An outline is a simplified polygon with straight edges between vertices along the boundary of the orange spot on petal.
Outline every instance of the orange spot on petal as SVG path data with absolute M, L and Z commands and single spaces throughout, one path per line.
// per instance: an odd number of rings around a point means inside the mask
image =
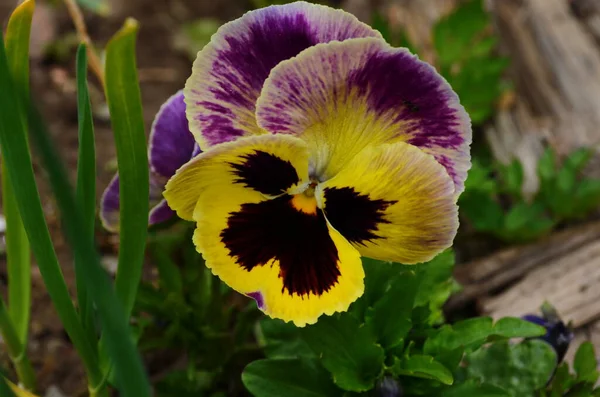
M 292 197 L 291 203 L 294 208 L 304 213 L 309 214 L 317 214 L 317 204 L 315 196 L 308 196 L 305 194 L 297 194 Z

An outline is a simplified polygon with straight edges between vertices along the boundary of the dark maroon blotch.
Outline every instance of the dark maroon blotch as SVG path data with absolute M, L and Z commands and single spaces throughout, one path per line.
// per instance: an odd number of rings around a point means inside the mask
M 290 187 L 299 182 L 299 178 L 295 169 L 291 163 L 267 152 L 257 150 L 252 153 L 243 156 L 244 161 L 241 163 L 229 163 L 234 170 L 234 174 L 239 177 L 234 182 L 242 183 L 247 187 L 267 195 L 278 195 L 284 192 Z
M 381 237 L 376 234 L 378 224 L 391 223 L 384 218 L 384 211 L 396 201 L 387 201 L 379 199 L 375 200 L 370 199 L 368 195 L 363 195 L 358 193 L 353 189 L 349 187 L 341 188 L 325 188 L 324 193 L 326 205 L 325 212 L 327 219 L 339 233 L 352 243 L 363 244 L 368 241 L 369 242 Z
M 320 210 L 315 214 L 309 214 L 298 211 L 291 205 L 291 197 L 286 195 L 276 199 L 257 203 L 244 204 L 240 210 L 230 215 L 226 229 L 221 232 L 221 240 L 240 266 L 249 271 L 258 266 L 263 266 L 273 259 L 279 261 L 280 271 L 279 276 L 283 282 L 283 292 L 287 291 L 290 295 L 297 294 L 301 296 L 310 294 L 321 295 L 336 284 L 340 275 L 338 251 L 329 233 L 325 218 Z

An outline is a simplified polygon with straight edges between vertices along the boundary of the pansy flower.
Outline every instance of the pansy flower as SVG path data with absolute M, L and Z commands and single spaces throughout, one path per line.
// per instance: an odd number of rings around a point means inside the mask
M 169 178 L 175 174 L 176 170 L 200 152 L 199 147 L 196 143 L 188 127 L 183 96 L 183 91 L 179 91 L 164 103 L 157 114 L 151 128 L 149 149 L 148 153 L 150 169 L 150 201 L 151 207 L 149 218 L 149 225 L 160 223 L 172 218 L 175 214 L 169 207 L 162 196 L 165 185 Z M 116 174 L 102 195 L 100 210 L 100 218 L 105 228 L 114 232 L 118 231 L 119 225 L 119 178 Z
M 458 225 L 456 200 L 463 188 L 470 162 L 469 147 L 471 139 L 470 121 L 453 90 L 435 70 L 406 50 L 390 47 L 379 33 L 342 10 L 300 2 L 251 11 L 239 19 L 223 25 L 198 55 L 184 90 L 187 115 L 191 132 L 204 152 L 180 168 L 166 185 L 165 199 L 181 218 L 197 223 L 193 241 L 212 272 L 237 291 L 255 299 L 259 308 L 269 315 L 301 326 L 316 322 L 319 316 L 345 310 L 364 292 L 362 256 L 408 264 L 427 261 L 452 244 Z

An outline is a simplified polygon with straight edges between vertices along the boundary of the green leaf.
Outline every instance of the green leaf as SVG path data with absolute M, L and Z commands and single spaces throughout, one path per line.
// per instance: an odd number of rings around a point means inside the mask
M 462 347 L 473 350 L 478 348 L 491 337 L 509 338 L 518 337 L 530 338 L 544 335 L 546 332 L 545 328 L 521 319 L 515 318 L 504 318 L 499 320 L 494 324 L 490 317 L 478 317 L 457 322 L 451 326 L 447 325 L 441 328 L 436 334 L 426 341 L 425 348 L 425 352 L 432 353 L 446 350 L 452 350 Z
M 127 318 L 124 314 L 123 308 L 112 289 L 107 275 L 101 266 L 98 254 L 87 231 L 85 222 L 68 181 L 67 175 L 38 113 L 32 108 L 28 108 L 31 134 L 36 144 L 62 217 L 62 221 L 67 239 L 76 257 L 87 259 L 84 274 L 85 287 L 93 299 L 98 311 L 109 354 L 114 359 L 116 372 L 119 382 L 121 395 L 129 397 L 144 397 L 150 395 L 150 388 L 139 356 L 132 341 Z M 50 259 L 56 258 L 51 244 L 35 184 L 25 137 L 21 134 L 13 134 L 14 130 L 1 129 L 0 134 L 0 142 L 8 169 L 19 183 L 15 185 L 15 192 L 19 203 L 28 211 L 22 211 L 24 223 L 40 266 L 47 258 L 37 253 L 47 254 Z M 97 357 L 95 349 L 90 352 L 86 350 L 91 348 L 79 322 L 56 263 L 56 274 L 52 273 L 46 282 L 50 294 L 63 293 L 59 297 L 69 302 L 56 302 L 59 313 L 66 312 L 74 317 L 66 316 L 62 323 L 68 331 L 72 326 L 76 331 L 73 341 L 84 361 L 88 364 L 88 360 L 94 365 L 90 374 L 90 388 L 100 388 L 104 378 L 97 379 Z M 8 76 L 4 52 L 0 50 L 0 84 L 4 90 L 4 95 L 0 96 L 0 108 L 7 110 L 7 114 L 15 114 L 13 102 L 19 102 L 19 95 L 13 91 L 12 83 Z M 39 249 L 38 243 L 43 244 Z M 44 234 L 37 234 L 40 230 Z
M 492 175 L 492 170 L 488 167 L 484 166 L 477 158 L 473 158 L 471 168 L 468 172 L 468 176 L 465 182 L 465 194 L 468 194 L 473 191 L 479 191 L 491 197 L 493 195 L 497 192 L 498 188 L 496 179 Z
M 557 170 L 556 160 L 556 156 L 554 151 L 551 147 L 547 147 L 538 162 L 538 174 L 542 182 L 551 180 L 555 177 Z
M 369 390 L 374 386 L 375 379 L 381 374 L 384 361 L 384 349 L 377 344 L 374 337 L 365 326 L 360 324 L 352 315 L 346 313 L 335 317 L 323 317 L 315 324 L 307 327 L 303 332 L 303 337 L 313 351 L 322 357 L 322 365 L 332 373 L 334 381 L 339 387 L 345 390 L 359 392 Z
M 245 386 L 255 397 L 278 397 L 282 396 L 297 397 L 314 397 L 337 396 L 343 394 L 334 384 L 329 373 L 319 364 L 317 359 L 280 359 L 276 360 L 268 359 L 254 361 L 247 365 L 242 374 L 242 380 Z
M 3 91 L 0 100 L 0 146 L 8 175 L 14 181 L 20 182 L 13 184 L 14 193 L 31 248 L 48 292 L 57 311 L 62 324 L 82 359 L 86 368 L 91 386 L 96 386 L 102 379 L 95 350 L 87 338 L 74 307 L 59 265 L 46 222 L 35 180 L 22 118 L 20 116 L 20 103 L 25 107 L 28 103 L 22 94 L 22 87 L 14 85 L 10 73 L 2 40 L 0 44 L 0 85 Z M 32 133 L 37 129 L 32 128 Z
M 544 387 L 552 375 L 557 362 L 556 353 L 548 343 L 538 340 L 529 340 L 512 346 L 507 342 L 497 342 L 486 348 L 480 349 L 468 355 L 466 359 L 467 365 L 467 370 L 469 377 L 479 379 L 483 382 L 495 385 L 509 391 L 514 397 L 532 396 L 535 391 Z
M 375 304 L 367 317 L 367 325 L 371 327 L 374 331 L 380 344 L 386 349 L 394 347 L 401 343 L 412 326 L 411 315 L 416 295 L 419 289 L 419 282 L 414 272 L 404 272 L 395 278 L 391 283 L 391 287 L 383 297 Z
M 573 376 L 569 373 L 569 368 L 567 363 L 562 363 L 557 369 L 552 380 L 552 383 L 550 387 L 551 391 L 551 396 L 563 396 L 565 391 L 569 389 L 574 382 Z
M 1 396 L 10 397 L 16 397 L 12 390 L 7 383 L 4 378 L 3 374 L 0 374 L 0 394 Z
M 577 375 L 577 380 L 594 383 L 598 380 L 599 374 L 597 370 L 598 364 L 593 344 L 590 342 L 583 342 L 577 350 L 573 364 L 574 369 Z
M 483 9 L 481 0 L 470 0 L 463 3 L 450 14 L 442 19 L 434 26 L 433 35 L 433 40 L 440 64 L 448 65 L 458 61 L 467 57 L 479 32 L 483 31 L 489 23 L 488 17 Z
M 575 211 L 573 215 L 577 218 L 585 217 L 591 211 L 597 208 L 600 204 L 600 180 L 587 178 L 580 181 L 575 190 L 573 197 Z
M 95 229 L 96 203 L 96 163 L 93 120 L 87 82 L 87 67 L 86 46 L 82 44 L 78 47 L 76 67 L 77 67 L 78 131 L 79 143 L 77 171 L 76 199 L 82 211 L 86 229 L 86 235 L 93 240 Z M 84 258 L 75 258 L 75 269 L 77 284 L 77 296 L 81 319 L 91 341 L 96 341 L 93 304 L 86 291 L 82 273 L 85 265 Z
M 509 393 L 503 389 L 493 385 L 487 384 L 482 384 L 472 380 L 471 380 L 464 383 L 451 387 L 440 394 L 440 397 L 512 397 Z
M 502 208 L 499 203 L 494 200 L 489 194 L 477 191 L 469 191 L 462 195 L 459 200 L 459 207 L 464 215 L 466 216 L 476 230 L 483 232 L 493 232 L 501 229 L 504 221 L 504 213 Z
M 23 346 L 27 345 L 31 300 L 31 259 L 30 246 L 13 189 L 11 178 L 2 159 L 2 201 L 6 224 L 6 246 L 8 285 L 8 294 L 9 312 L 20 341 Z M 6 32 L 6 52 L 13 81 L 20 89 L 24 97 L 29 98 L 29 52 L 30 32 L 35 4 L 33 0 L 26 0 L 15 9 L 9 20 Z M 21 109 L 17 116 L 22 118 L 22 128 L 26 129 L 26 118 Z M 22 130 L 20 134 L 26 135 L 26 131 Z
M 428 262 L 416 265 L 416 269 L 419 287 L 415 300 L 414 307 L 425 306 L 429 309 L 428 324 L 440 323 L 443 319 L 443 306 L 451 294 L 457 291 L 458 287 L 453 277 L 453 272 L 455 261 L 454 253 L 452 249 L 447 249 Z M 414 268 L 412 265 L 406 268 Z
M 262 331 L 263 347 L 266 356 L 271 359 L 282 358 L 315 357 L 313 352 L 302 338 L 300 329 L 291 323 L 287 323 L 277 319 L 266 317 L 260 321 L 260 330 Z
M 506 338 L 517 338 L 536 337 L 544 335 L 546 331 L 543 327 L 522 319 L 513 317 L 505 317 L 496 321 L 493 327 L 493 335 L 495 335 Z
M 516 198 L 520 198 L 522 196 L 521 191 L 524 176 L 524 172 L 521 163 L 518 159 L 514 159 L 508 166 L 501 166 L 501 172 L 502 178 L 504 183 L 506 192 Z
M 541 202 L 535 202 L 531 204 L 523 202 L 519 202 L 509 211 L 504 220 L 504 228 L 497 235 L 504 240 L 509 242 L 516 241 L 521 242 L 536 239 L 549 232 L 553 227 L 556 222 L 547 215 L 544 207 Z
M 575 175 L 583 171 L 583 169 L 590 160 L 594 152 L 589 148 L 583 147 L 572 152 L 565 160 L 563 167 L 570 169 Z
M 138 25 L 134 19 L 128 19 L 123 27 L 107 44 L 106 51 L 105 90 L 111 118 L 117 154 L 120 196 L 120 246 L 115 287 L 117 295 L 123 304 L 127 316 L 131 313 L 137 289 L 140 281 L 147 235 L 149 204 L 149 173 L 142 107 L 135 57 L 135 43 Z
M 76 0 L 82 6 L 93 12 L 102 16 L 108 15 L 110 11 L 110 7 L 107 0 Z
M 436 380 L 446 385 L 450 385 L 454 382 L 452 372 L 433 357 L 425 355 L 413 355 L 409 357 L 397 360 L 392 369 L 392 374 L 399 376 L 410 376 Z
M 365 274 L 365 290 L 362 296 L 358 299 L 350 306 L 349 310 L 359 321 L 363 322 L 366 315 L 367 309 L 371 307 L 383 297 L 384 297 L 390 287 L 391 280 L 402 271 L 401 267 L 390 262 L 376 260 L 374 259 L 363 257 L 362 261 Z

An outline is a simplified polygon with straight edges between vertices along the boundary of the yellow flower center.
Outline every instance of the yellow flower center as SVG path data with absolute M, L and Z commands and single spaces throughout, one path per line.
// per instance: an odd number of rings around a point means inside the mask
M 305 191 L 299 194 L 293 195 L 291 202 L 293 207 L 299 211 L 303 212 L 307 214 L 316 214 L 317 210 L 317 202 L 315 196 L 315 188 L 317 184 L 316 182 L 311 182 Z

